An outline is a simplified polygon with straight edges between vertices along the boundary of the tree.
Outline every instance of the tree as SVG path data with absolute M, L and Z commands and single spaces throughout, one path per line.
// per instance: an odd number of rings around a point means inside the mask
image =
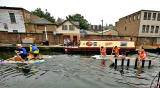
M 79 25 L 80 29 L 88 30 L 89 29 L 89 25 L 87 20 L 80 14 L 73 14 L 75 15 L 70 15 L 65 18 L 69 19 L 70 21 L 74 21 L 79 22 Z
M 46 20 L 53 22 L 51 23 L 55 23 L 55 20 L 53 16 L 51 16 L 51 15 L 47 10 L 46 8 L 46 12 L 42 11 L 41 8 L 37 8 L 37 9 L 31 12 L 32 13 L 35 15 L 40 16 L 38 17 L 43 18 L 48 19 Z

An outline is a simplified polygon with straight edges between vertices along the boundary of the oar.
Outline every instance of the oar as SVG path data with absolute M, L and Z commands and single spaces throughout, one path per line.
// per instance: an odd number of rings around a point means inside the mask
M 22 60 L 24 60 L 22 58 L 16 50 L 16 52 L 17 56 Z
M 114 46 L 113 45 L 112 51 L 110 57 L 110 59 L 114 58 L 112 57 L 113 51 Z
M 101 44 L 100 46 L 100 53 L 102 59 L 101 47 Z

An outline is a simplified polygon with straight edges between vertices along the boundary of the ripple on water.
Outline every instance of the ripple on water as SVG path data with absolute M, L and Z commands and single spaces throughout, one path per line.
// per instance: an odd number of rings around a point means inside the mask
M 154 77 L 158 72 L 160 70 L 159 66 L 160 66 L 159 64 L 155 64 L 152 68 L 148 69 L 149 68 L 145 68 L 138 70 L 131 67 L 127 69 L 125 66 L 124 68 L 118 67 L 116 70 L 112 67 L 110 67 L 106 64 L 105 66 L 101 64 L 100 60 L 91 59 L 90 57 L 85 57 L 78 55 L 51 55 L 47 57 L 49 58 L 45 58 L 46 62 L 41 64 L 34 64 L 30 65 L 32 71 L 28 74 L 23 75 L 25 74 L 20 70 L 16 69 L 16 65 L 1 65 L 0 68 L 0 86 L 3 88 L 22 88 L 22 84 L 24 88 L 136 88 L 149 87 L 151 82 Z M 160 59 L 160 56 L 157 55 L 149 52 L 149 56 L 153 58 L 156 58 L 158 63 L 160 62 L 159 57 Z M 138 56 L 136 55 L 132 55 L 132 57 Z

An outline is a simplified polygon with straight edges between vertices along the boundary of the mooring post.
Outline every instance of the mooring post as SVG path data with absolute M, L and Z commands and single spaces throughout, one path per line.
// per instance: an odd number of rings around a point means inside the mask
M 101 62 L 101 64 L 105 66 L 105 61 L 104 58 Z
M 135 70 L 137 67 L 138 58 L 136 58 L 135 63 L 135 68 L 134 66 Z
M 117 59 L 115 59 L 115 70 L 117 67 Z
M 122 58 L 121 66 L 124 66 L 124 59 L 126 58 Z
M 128 59 L 127 61 L 127 65 L 129 68 L 130 60 L 131 59 Z
M 69 50 L 65 48 L 65 53 L 66 55 L 68 51 Z
M 160 88 L 159 81 L 160 79 L 160 73 L 159 71 L 157 83 L 157 88 L 159 88 Z M 159 86 L 159 87 L 158 87 L 158 86 Z
M 148 68 L 150 68 L 151 64 L 151 60 L 149 60 Z
M 142 68 L 144 68 L 145 60 L 142 60 Z

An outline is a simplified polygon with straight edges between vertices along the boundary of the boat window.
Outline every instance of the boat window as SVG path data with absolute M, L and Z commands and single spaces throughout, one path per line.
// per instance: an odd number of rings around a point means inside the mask
M 97 42 L 92 43 L 95 45 L 93 46 L 97 46 Z
M 127 46 L 127 42 L 122 42 L 121 41 L 120 46 Z
M 157 44 L 160 44 L 160 38 L 157 38 Z

